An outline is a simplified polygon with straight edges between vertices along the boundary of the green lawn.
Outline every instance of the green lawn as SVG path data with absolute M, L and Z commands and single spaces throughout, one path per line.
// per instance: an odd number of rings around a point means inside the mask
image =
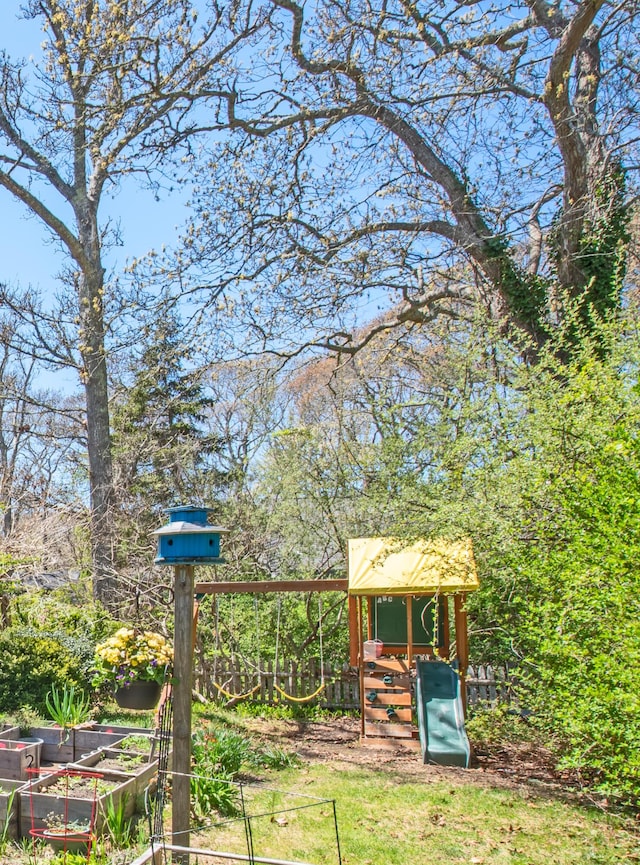
M 446 779 L 431 776 L 425 766 L 425 781 L 406 780 L 402 775 L 344 763 L 315 763 L 273 774 L 267 782 L 279 789 L 336 801 L 342 861 L 348 865 L 420 865 L 431 862 L 446 865 L 608 865 L 640 861 L 640 846 L 632 825 L 597 810 L 559 800 L 544 798 L 526 790 L 497 788 L 479 778 L 477 772 L 452 772 Z M 334 865 L 338 860 L 331 806 L 324 802 L 271 817 L 269 811 L 300 807 L 307 802 L 297 796 L 247 790 L 247 811 L 252 814 L 265 813 L 264 817 L 250 820 L 255 855 L 298 859 L 318 865 Z M 192 843 L 241 852 L 246 844 L 242 825 L 231 825 L 215 829 Z

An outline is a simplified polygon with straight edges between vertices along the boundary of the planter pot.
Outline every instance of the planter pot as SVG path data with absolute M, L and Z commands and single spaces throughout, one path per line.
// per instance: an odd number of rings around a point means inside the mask
M 153 681 L 133 681 L 129 686 L 117 689 L 115 693 L 115 698 L 118 705 L 122 708 L 137 710 L 147 710 L 155 708 L 159 700 L 161 691 L 161 687 L 160 683 Z
M 43 829 L 41 830 L 35 830 L 32 835 L 43 840 L 51 846 L 54 851 L 63 851 L 71 853 L 77 853 L 86 854 L 93 837 L 89 831 L 56 829 Z

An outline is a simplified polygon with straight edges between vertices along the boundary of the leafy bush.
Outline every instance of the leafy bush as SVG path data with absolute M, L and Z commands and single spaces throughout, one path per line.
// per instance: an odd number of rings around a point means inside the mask
M 253 765 L 267 769 L 280 770 L 299 766 L 300 761 L 297 755 L 277 746 L 268 746 L 263 748 L 258 748 L 251 756 L 251 761 Z
M 78 645 L 86 646 L 87 656 L 90 648 L 112 633 L 114 629 L 113 619 L 103 607 L 86 600 L 67 599 L 61 589 L 53 593 L 37 592 L 25 593 L 13 600 L 11 611 L 12 622 L 17 627 L 27 628 L 32 627 L 47 633 L 55 631 L 58 638 L 64 642 L 65 638 L 71 641 L 71 647 Z
M 504 704 L 500 704 L 494 708 L 471 708 L 465 724 L 466 731 L 472 743 L 477 747 L 490 747 L 506 743 L 515 744 L 534 741 L 537 737 L 537 733 L 529 721 L 525 721 L 519 712 L 510 708 Z
M 244 762 L 249 759 L 251 750 L 250 742 L 246 737 L 231 730 L 221 727 L 210 727 L 195 734 L 192 749 L 194 766 L 195 770 L 201 767 L 205 768 L 210 773 L 232 778 L 238 774 Z
M 86 655 L 78 647 L 73 651 L 70 644 L 64 645 L 62 641 L 54 636 L 43 636 L 34 629 L 9 628 L 0 633 L 0 656 L 2 660 L 0 667 L 0 704 L 5 712 L 15 711 L 26 705 L 44 715 L 46 711 L 46 697 L 53 685 L 62 690 L 66 685 L 80 688 L 87 683 L 86 671 L 88 664 Z
M 513 419 L 508 445 L 511 455 L 500 470 L 494 469 L 484 488 L 500 499 L 494 503 L 494 532 L 486 525 L 483 534 L 500 554 L 484 553 L 482 589 L 471 602 L 477 622 L 500 628 L 518 656 L 522 698 L 533 711 L 532 722 L 555 748 L 561 766 L 578 772 L 586 783 L 610 795 L 638 802 L 640 783 L 640 697 L 637 686 L 637 671 L 640 667 L 640 583 L 637 564 L 640 557 L 640 392 L 638 384 L 640 345 L 625 345 L 626 354 L 603 361 L 586 355 L 560 375 L 553 362 L 530 373 L 512 407 Z
M 191 806 L 194 819 L 209 819 L 214 811 L 224 817 L 231 817 L 238 814 L 239 791 L 232 778 L 221 775 L 214 777 L 210 777 L 197 774 L 191 777 L 190 781 L 191 797 Z

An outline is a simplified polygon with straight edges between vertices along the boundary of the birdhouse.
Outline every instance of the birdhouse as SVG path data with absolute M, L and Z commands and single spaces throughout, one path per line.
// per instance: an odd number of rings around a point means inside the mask
M 154 532 L 158 539 L 157 555 L 155 559 L 155 564 L 194 564 L 198 563 L 209 564 L 221 563 L 225 560 L 220 557 L 220 535 L 229 530 L 221 527 L 209 525 L 207 521 L 211 509 L 197 506 L 179 506 L 167 509 L 169 516 L 169 523 Z

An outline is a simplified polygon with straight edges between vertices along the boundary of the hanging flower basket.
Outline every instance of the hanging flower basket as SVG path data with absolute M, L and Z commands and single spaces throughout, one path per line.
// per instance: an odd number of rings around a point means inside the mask
M 115 698 L 119 707 L 127 709 L 138 710 L 146 710 L 153 709 L 157 704 L 160 697 L 161 689 L 161 684 L 155 681 L 139 680 L 134 680 L 127 685 L 116 689 L 115 694 Z
M 159 700 L 162 684 L 169 679 L 173 657 L 172 648 L 162 635 L 133 628 L 121 628 L 111 637 L 96 647 L 94 666 L 93 684 L 97 687 L 109 683 L 114 687 L 116 701 L 121 708 L 147 710 L 155 707 Z

